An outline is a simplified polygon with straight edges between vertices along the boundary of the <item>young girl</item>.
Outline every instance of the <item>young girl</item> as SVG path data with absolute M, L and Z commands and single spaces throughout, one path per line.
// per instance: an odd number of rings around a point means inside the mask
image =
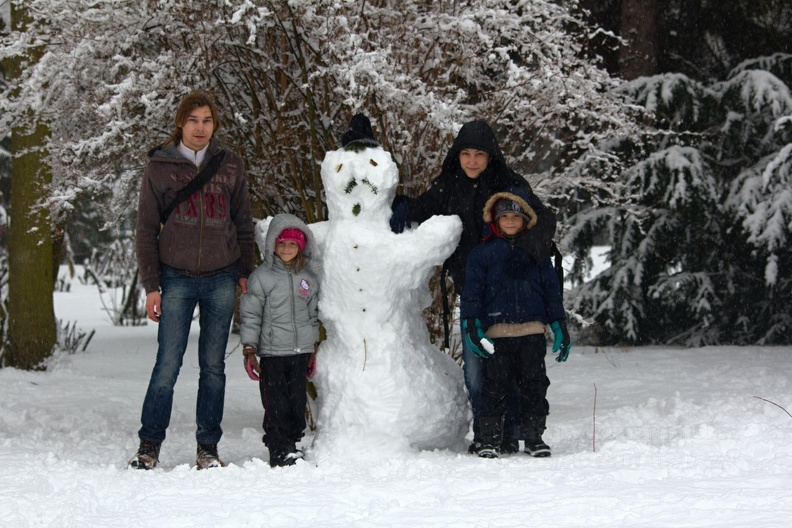
M 251 379 L 258 379 L 262 403 L 265 411 L 264 424 L 264 443 L 268 446 L 271 467 L 292 465 L 303 456 L 296 446 L 305 429 L 306 387 L 306 375 L 312 366 L 313 354 L 319 338 L 319 326 L 317 309 L 319 285 L 317 275 L 307 267 L 312 243 L 310 231 L 302 221 L 290 214 L 281 214 L 274 217 L 269 226 L 265 240 L 264 261 L 249 277 L 247 293 L 241 296 L 240 311 L 242 322 L 240 333 L 246 369 Z
M 519 189 L 514 187 L 507 192 L 495 193 L 484 206 L 484 220 L 488 226 L 484 239 L 469 255 L 466 268 L 466 282 L 461 297 L 461 314 L 464 336 L 475 355 L 486 359 L 486 371 L 479 424 L 482 446 L 478 453 L 480 457 L 498 458 L 502 441 L 506 397 L 516 381 L 521 393 L 521 410 L 526 453 L 535 457 L 551 456 L 550 449 L 542 439 L 549 407 L 546 396 L 549 384 L 544 361 L 546 352 L 545 325 L 550 323 L 555 335 L 554 351 L 563 350 L 557 361 L 565 361 L 571 346 L 567 330 L 558 279 L 549 257 L 536 264 L 515 242 L 519 235 L 536 224 L 536 215 Z

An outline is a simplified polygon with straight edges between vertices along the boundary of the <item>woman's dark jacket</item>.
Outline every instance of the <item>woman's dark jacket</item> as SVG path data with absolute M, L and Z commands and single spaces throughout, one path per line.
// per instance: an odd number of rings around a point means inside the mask
M 525 179 L 507 166 L 493 131 L 486 122 L 478 120 L 464 124 L 444 160 L 441 173 L 424 193 L 410 201 L 410 221 L 421 223 L 435 215 L 458 215 L 462 221 L 463 229 L 458 247 L 444 264 L 459 292 L 465 283 L 465 266 L 468 255 L 480 240 L 484 226 L 482 210 L 489 197 L 510 187 L 517 186 L 524 189 L 529 204 L 537 215 L 537 225 L 519 238 L 518 245 L 537 263 L 550 257 L 552 239 L 555 233 L 556 223 L 555 215 L 536 197 Z M 490 157 L 487 169 L 476 179 L 469 179 L 462 170 L 459 161 L 459 151 L 469 148 L 485 151 Z

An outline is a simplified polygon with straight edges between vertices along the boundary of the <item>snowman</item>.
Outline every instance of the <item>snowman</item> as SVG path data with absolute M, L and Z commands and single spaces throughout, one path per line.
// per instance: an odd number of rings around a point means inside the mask
M 399 176 L 391 156 L 373 138 L 368 118 L 358 113 L 342 139 L 345 148 L 327 153 L 320 169 L 328 208 L 329 221 L 310 225 L 320 254 L 320 317 L 328 336 L 319 349 L 315 379 L 318 395 L 317 433 L 311 451 L 318 462 L 323 458 L 354 457 L 363 452 L 392 456 L 395 452 L 459 447 L 467 431 L 467 408 L 461 369 L 450 357 L 431 345 L 421 311 L 431 303 L 427 284 L 435 266 L 439 265 L 455 250 L 463 227 L 457 216 L 435 216 L 411 231 L 393 235 L 388 222 Z

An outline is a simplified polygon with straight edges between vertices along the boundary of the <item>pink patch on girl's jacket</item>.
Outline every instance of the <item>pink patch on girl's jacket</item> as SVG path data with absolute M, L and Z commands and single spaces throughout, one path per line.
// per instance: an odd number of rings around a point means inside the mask
M 307 296 L 309 292 L 310 288 L 310 284 L 308 280 L 304 279 L 301 279 L 300 284 L 300 288 L 298 292 L 300 296 Z

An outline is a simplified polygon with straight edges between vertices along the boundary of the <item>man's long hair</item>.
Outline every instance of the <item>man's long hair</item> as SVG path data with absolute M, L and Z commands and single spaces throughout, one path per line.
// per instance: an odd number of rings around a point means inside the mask
M 213 138 L 217 134 L 221 127 L 221 123 L 217 109 L 214 101 L 210 95 L 201 91 L 194 91 L 183 98 L 177 110 L 175 120 L 175 129 L 171 137 L 161 146 L 177 145 L 182 139 L 182 127 L 193 110 L 205 106 L 209 106 L 213 121 Z

